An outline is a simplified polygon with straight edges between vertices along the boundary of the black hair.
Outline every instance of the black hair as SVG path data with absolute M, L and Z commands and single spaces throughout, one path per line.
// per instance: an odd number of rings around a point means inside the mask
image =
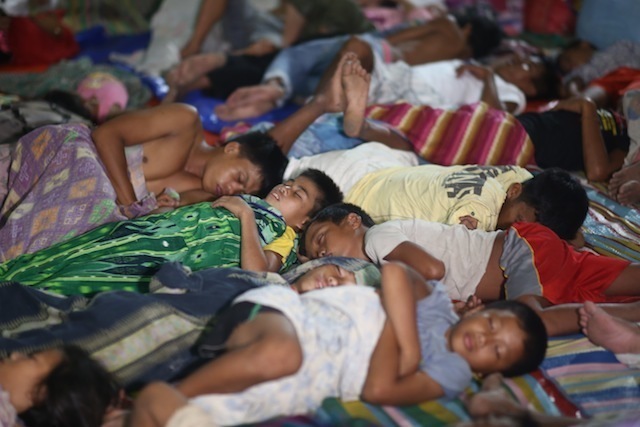
M 508 300 L 503 300 L 488 304 L 485 309 L 503 310 L 514 314 L 520 327 L 525 334 L 524 349 L 523 357 L 506 370 L 501 372 L 504 376 L 509 377 L 522 375 L 536 370 L 540 365 L 544 359 L 548 344 L 548 336 L 546 328 L 540 316 L 530 307 L 525 304 L 518 301 Z
M 281 183 L 288 160 L 273 138 L 265 132 L 258 131 L 254 131 L 231 138 L 228 142 L 239 142 L 241 155 L 259 168 L 262 176 L 262 182 L 257 195 L 264 198 L 272 188 Z
M 341 223 L 350 213 L 354 213 L 360 216 L 362 221 L 362 224 L 367 227 L 371 227 L 375 225 L 375 223 L 371 217 L 359 206 L 349 203 L 344 202 L 331 205 L 323 209 L 315 215 L 311 222 L 325 222 L 329 221 L 337 225 Z
M 467 25 L 471 25 L 471 30 L 467 42 L 472 51 L 473 58 L 477 59 L 482 58 L 488 55 L 499 46 L 505 36 L 504 32 L 496 20 L 482 15 L 471 13 L 466 13 L 462 14 L 453 14 L 459 27 L 462 28 Z
M 536 212 L 536 218 L 538 222 L 554 231 L 561 239 L 568 240 L 575 238 L 588 213 L 589 200 L 585 190 L 579 182 L 565 170 L 558 168 L 549 168 L 537 174 L 532 178 L 522 183 L 522 191 L 517 200 L 521 201 L 534 208 Z
M 559 54 L 555 57 L 554 65 L 558 74 L 562 76 L 566 74 L 560 65 L 561 58 L 567 53 L 580 47 L 585 42 L 592 50 L 596 51 L 597 47 L 590 42 L 579 38 L 573 38 L 566 43 L 562 48 Z
M 30 427 L 64 427 L 68 426 L 81 427 L 97 427 L 102 425 L 104 415 L 110 405 L 117 403 L 119 392 L 119 386 L 113 378 L 101 364 L 91 357 L 85 350 L 72 345 L 68 345 L 61 348 L 63 359 L 39 385 L 44 392 L 44 398 L 28 410 L 20 414 L 20 418 Z
M 363 225 L 367 227 L 371 227 L 375 225 L 373 219 L 363 209 L 356 205 L 344 202 L 330 205 L 319 211 L 312 219 L 309 224 L 316 222 L 331 222 L 337 225 L 341 223 L 350 213 L 354 213 L 360 216 Z M 305 242 L 308 225 L 304 230 L 299 241 L 299 253 L 306 256 L 306 249 Z
M 542 74 L 531 79 L 537 94 L 529 99 L 554 99 L 558 97 L 559 85 L 559 81 L 560 81 L 555 63 L 552 59 L 544 55 L 534 55 L 532 58 L 537 60 L 542 64 L 543 70 Z
M 574 38 L 572 39 L 571 39 L 563 46 L 560 54 L 578 47 L 583 43 L 587 43 L 593 50 L 597 50 L 597 47 L 592 43 L 586 40 L 578 38 Z
M 96 119 L 86 107 L 83 99 L 78 93 L 55 89 L 44 94 L 43 99 L 49 102 L 61 107 L 90 121 L 95 123 Z
M 312 211 L 308 214 L 310 217 L 315 215 L 320 211 L 330 205 L 342 202 L 343 198 L 343 194 L 335 182 L 325 173 L 319 170 L 310 168 L 312 169 L 307 169 L 298 175 L 298 177 L 302 176 L 312 181 L 318 188 L 320 192 L 320 196 L 316 200 Z

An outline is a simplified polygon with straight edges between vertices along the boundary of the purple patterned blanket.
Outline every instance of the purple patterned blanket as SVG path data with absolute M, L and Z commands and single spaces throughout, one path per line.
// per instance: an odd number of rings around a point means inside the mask
M 5 261 L 21 254 L 33 252 L 82 233 L 104 223 L 126 219 L 117 206 L 115 192 L 100 160 L 91 139 L 91 130 L 85 125 L 67 124 L 39 128 L 21 138 L 15 147 L 11 147 L 11 154 L 0 158 L 0 191 L 4 190 L 4 194 L 0 193 L 0 261 Z M 141 175 L 141 152 L 139 148 L 127 154 L 130 169 Z M 139 197 L 147 192 L 143 180 L 134 179 L 134 187 Z M 5 145 L 5 154 L 9 151 Z

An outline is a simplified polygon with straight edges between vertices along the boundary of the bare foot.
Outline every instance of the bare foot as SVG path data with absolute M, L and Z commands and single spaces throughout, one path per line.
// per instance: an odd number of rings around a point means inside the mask
M 346 64 L 352 63 L 358 61 L 357 55 L 353 52 L 346 52 L 341 58 L 335 69 L 334 73 L 328 81 L 318 91 L 313 100 L 323 103 L 324 111 L 329 113 L 334 112 L 340 112 L 344 111 L 346 103 L 342 80 L 342 74 Z
M 225 104 L 219 105 L 213 110 L 221 120 L 231 121 L 254 117 L 264 114 L 276 108 L 277 102 L 283 95 L 283 89 L 277 85 L 273 84 L 259 84 L 261 85 L 249 86 L 240 88 L 233 92 L 228 98 Z
M 342 70 L 342 84 L 344 91 L 346 103 L 344 111 L 344 118 L 343 129 L 346 134 L 351 137 L 359 137 L 363 128 L 365 117 L 365 110 L 367 105 L 370 80 L 370 75 L 361 65 L 359 61 L 351 61 L 347 60 L 343 65 Z
M 175 71 L 176 79 L 176 83 L 180 86 L 186 85 L 213 70 L 222 67 L 226 62 L 226 55 L 218 53 L 207 53 L 190 56 L 181 61 L 170 73 L 170 74 Z
M 226 55 L 217 53 L 209 53 L 190 56 L 183 60 L 165 75 L 165 81 L 169 87 L 169 91 L 161 103 L 168 103 L 173 102 L 186 92 L 195 86 L 199 88 L 203 86 L 202 82 L 208 72 L 223 66 L 226 62 Z M 208 86 L 208 79 L 206 79 L 204 87 Z
M 618 202 L 624 205 L 631 205 L 635 204 L 640 203 L 640 180 L 631 180 L 621 185 L 618 191 L 617 198 Z
M 615 199 L 618 200 L 620 190 L 623 184 L 629 181 L 640 181 L 640 162 L 636 162 L 614 173 L 611 178 L 608 185 L 609 195 Z
M 615 353 L 640 353 L 640 328 L 635 324 L 610 315 L 592 302 L 588 301 L 579 309 L 580 323 L 583 333 L 595 344 L 603 347 Z
M 237 106 L 230 106 L 226 104 L 222 104 L 215 107 L 214 112 L 221 119 L 227 121 L 233 121 L 260 116 L 268 112 L 275 108 L 275 104 L 268 100 L 256 100 L 254 102 Z

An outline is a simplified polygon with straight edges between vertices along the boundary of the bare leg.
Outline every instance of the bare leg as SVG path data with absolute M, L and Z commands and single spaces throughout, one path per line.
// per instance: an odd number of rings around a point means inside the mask
M 629 181 L 636 181 L 640 182 L 640 162 L 637 162 L 626 167 L 614 173 L 609 182 L 609 194 L 622 203 L 619 199 L 621 195 L 622 186 Z M 630 194 L 625 194 L 625 199 L 629 199 Z M 640 194 L 636 196 L 640 199 Z M 635 202 L 640 201 L 636 199 Z
M 608 296 L 627 296 L 631 297 L 636 296 L 640 296 L 640 263 L 632 263 L 622 271 L 619 275 L 609 286 L 603 293 Z
M 283 153 L 287 154 L 293 144 L 303 131 L 324 113 L 341 111 L 344 109 L 345 99 L 342 86 L 342 72 L 343 68 L 357 60 L 354 53 L 346 53 L 342 57 L 335 74 L 325 87 L 325 90 L 314 96 L 313 99 L 293 114 L 272 128 L 269 133 L 277 142 Z
M 342 86 L 344 90 L 345 105 L 344 114 L 344 123 L 343 127 L 345 134 L 351 137 L 359 137 L 363 129 L 365 119 L 364 115 L 367 104 L 370 76 L 361 65 L 360 62 L 349 58 L 342 66 Z M 349 53 L 350 58 L 356 58 L 355 53 Z
M 600 307 L 591 302 L 585 302 L 583 306 L 579 310 L 580 324 L 584 334 L 595 344 L 603 347 L 615 353 L 640 353 L 640 328 L 635 324 L 610 315 Z
M 344 55 L 348 52 L 354 53 L 362 66 L 369 74 L 373 69 L 373 52 L 371 46 L 367 43 L 356 37 L 351 37 L 342 47 L 329 67 L 325 71 L 316 89 L 316 94 L 326 90 L 326 86 L 339 68 L 339 66 Z
M 152 383 L 144 388 L 135 401 L 134 408 L 125 426 L 138 427 L 163 427 L 178 409 L 188 404 L 186 397 L 172 387 L 167 384 L 161 383 Z
M 302 363 L 302 350 L 294 328 L 290 321 L 281 313 L 259 313 L 252 321 L 245 322 L 236 327 L 225 344 L 229 350 L 224 354 L 208 363 L 183 380 L 178 386 L 178 390 L 188 397 L 212 393 L 229 393 L 241 391 L 256 384 L 294 374 L 300 367 Z
M 343 129 L 346 135 L 366 141 L 376 141 L 397 149 L 412 151 L 414 147 L 401 132 L 389 125 L 375 122 L 365 118 L 370 80 L 370 75 L 357 59 L 357 55 L 353 52 L 346 52 L 343 57 L 347 56 L 348 60 L 342 66 L 342 75 L 341 84 L 344 91 L 344 120 Z M 334 78 L 324 87 L 333 87 L 337 82 L 334 74 Z

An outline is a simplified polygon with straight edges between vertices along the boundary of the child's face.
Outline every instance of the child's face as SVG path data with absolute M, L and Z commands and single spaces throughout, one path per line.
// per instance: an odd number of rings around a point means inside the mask
M 525 222 L 529 223 L 533 222 L 537 222 L 536 212 L 534 208 L 526 203 L 517 199 L 510 200 L 508 199 L 504 203 L 498 216 L 496 228 L 499 229 L 508 229 L 514 222 Z
M 558 57 L 558 65 L 562 74 L 566 74 L 575 69 L 589 62 L 594 54 L 594 50 L 587 42 L 583 42 L 561 53 Z
M 356 235 L 356 230 L 349 221 L 349 218 L 345 218 L 339 225 L 329 221 L 320 222 L 316 221 L 310 224 L 305 234 L 305 240 L 306 256 L 310 259 L 314 259 L 329 256 L 343 256 L 347 257 L 358 258 L 359 253 L 358 248 L 362 247 L 363 242 Z
M 327 287 L 331 287 L 340 286 L 348 284 L 355 284 L 355 275 L 354 273 L 336 265 L 328 264 L 314 269 L 301 276 L 292 286 L 300 293 L 306 292 Z
M 467 316 L 462 319 L 449 330 L 448 337 L 450 349 L 464 358 L 469 364 L 473 372 L 484 374 L 504 371 L 510 368 L 524 356 L 524 343 L 527 336 L 520 326 L 517 317 L 510 311 L 489 309 Z
M 10 399 L 17 412 L 20 413 L 32 407 L 42 397 L 36 395 L 37 388 L 40 384 L 62 360 L 63 356 L 61 350 L 53 349 L 27 355 L 20 353 L 12 353 L 8 359 L 0 360 L 0 386 L 10 394 Z
M 230 142 L 221 148 L 222 151 L 220 155 L 211 157 L 205 166 L 202 178 L 202 182 L 203 190 L 212 194 L 217 198 L 225 195 L 250 194 L 257 194 L 262 184 L 262 174 L 260 168 L 242 155 L 239 144 L 234 142 Z
M 513 59 L 500 66 L 496 69 L 496 73 L 504 80 L 516 86 L 521 90 L 529 97 L 534 97 L 538 94 L 534 81 L 540 78 L 544 73 L 544 64 L 536 59 L 523 59 L 515 56 Z
M 265 199 L 267 203 L 276 208 L 281 212 L 287 225 L 291 226 L 299 231 L 309 219 L 309 214 L 312 212 L 316 202 L 320 195 L 320 191 L 314 182 L 307 177 L 301 176 L 293 180 L 289 180 L 277 186 L 269 193 Z

